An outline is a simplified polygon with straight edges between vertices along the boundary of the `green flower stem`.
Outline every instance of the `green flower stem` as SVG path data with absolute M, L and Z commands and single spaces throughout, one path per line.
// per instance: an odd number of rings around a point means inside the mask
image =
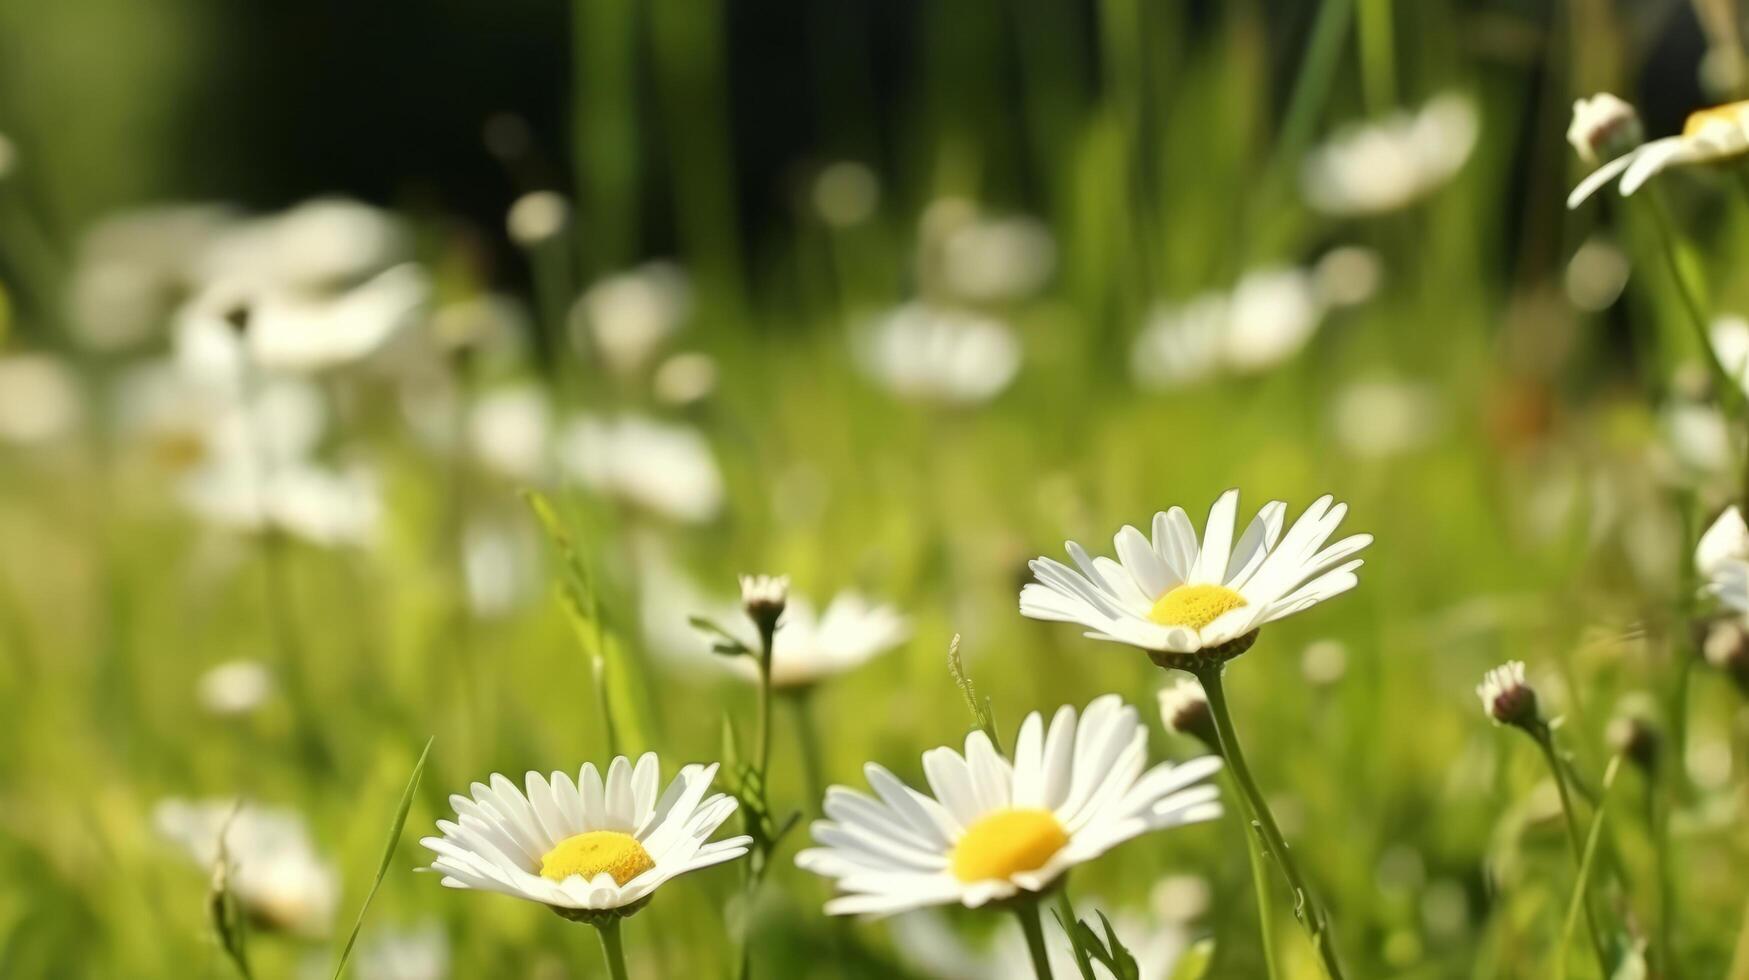
M 607 966 L 609 977 L 613 980 L 627 980 L 628 976 L 621 934 L 621 917 L 609 915 L 604 917 L 595 923 Z
M 1036 980 L 1054 980 L 1049 961 L 1039 909 L 1036 900 L 1028 900 L 1016 905 L 1015 910 L 1025 935 L 1030 957 L 1033 964 Z
M 1073 939 L 1079 921 L 1065 882 L 1060 882 L 1056 890 L 1055 900 L 1060 921 L 1065 931 L 1071 938 L 1071 946 L 1075 955 L 1079 971 L 1083 977 L 1093 977 L 1091 957 L 1081 944 Z
M 812 709 L 812 687 L 801 687 L 785 696 L 794 711 L 805 786 L 810 802 L 810 807 L 816 814 L 822 811 L 826 786 L 818 725 Z
M 775 624 L 760 624 L 760 649 L 758 653 L 759 678 L 756 761 L 760 782 L 758 789 L 762 798 L 767 797 L 766 782 L 770 753 L 771 731 L 771 703 L 772 699 L 771 670 L 773 643 Z
M 1570 844 L 1575 862 L 1584 863 L 1586 849 L 1569 789 L 1566 769 L 1555 746 L 1552 733 L 1546 724 L 1537 723 L 1534 728 L 1527 729 L 1542 750 L 1557 787 Z M 1581 895 L 1578 900 L 1582 906 L 1586 923 L 1603 977 L 1609 977 L 1612 973 L 1608 954 L 1590 902 L 1587 897 Z
M 1261 951 L 1269 980 L 1275 980 L 1279 976 L 1274 931 L 1273 911 L 1263 853 L 1263 847 L 1254 827 L 1248 819 L 1246 830 L 1248 845 L 1248 856 L 1256 899 Z
M 1259 841 L 1281 869 L 1294 896 L 1294 914 L 1314 946 L 1328 980 L 1340 980 L 1344 977 L 1327 913 L 1301 873 L 1275 820 L 1247 765 L 1231 719 L 1222 677 L 1224 666 L 1213 662 L 1196 671 L 1208 699 L 1224 759 L 1241 792 L 1241 797 Z
M 1734 418 L 1742 420 L 1745 406 L 1745 395 L 1739 383 L 1723 365 L 1712 345 L 1709 330 L 1709 319 L 1699 286 L 1690 274 L 1685 244 L 1676 229 L 1667 204 L 1656 185 L 1645 188 L 1660 241 L 1660 250 L 1718 391 L 1717 396 Z
M 757 624 L 760 634 L 760 643 L 756 658 L 759 674 L 755 766 L 756 784 L 753 788 L 761 802 L 761 811 L 769 813 L 768 777 L 770 752 L 772 700 L 771 665 L 776 622 L 761 622 Z M 759 818 L 743 809 L 744 819 L 759 848 L 748 863 L 743 899 L 745 916 L 750 920 L 755 897 L 763 877 L 768 868 L 770 855 L 762 846 L 766 836 L 761 832 L 755 832 L 754 823 Z M 748 928 L 743 927 L 739 975 L 744 980 L 752 975 L 752 947 Z

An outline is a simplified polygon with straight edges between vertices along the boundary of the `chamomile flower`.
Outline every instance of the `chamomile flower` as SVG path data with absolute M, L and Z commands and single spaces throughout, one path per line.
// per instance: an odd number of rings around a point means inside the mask
M 1712 578 L 1733 562 L 1749 562 L 1749 525 L 1736 505 L 1730 505 L 1702 535 L 1696 544 L 1694 558 L 1696 568 L 1703 577 Z
M 560 435 L 557 453 L 561 468 L 589 487 L 682 523 L 707 523 L 722 510 L 726 492 L 716 460 L 705 437 L 693 428 L 629 414 L 612 417 L 581 416 L 570 422 Z
M 1286 504 L 1276 500 L 1265 505 L 1240 537 L 1234 537 L 1238 492 L 1230 489 L 1213 504 L 1201 543 L 1186 513 L 1178 506 L 1154 516 L 1151 539 L 1127 525 L 1113 538 L 1118 560 L 1091 557 L 1076 541 L 1066 544 L 1077 569 L 1045 556 L 1029 563 L 1038 581 L 1022 587 L 1019 611 L 1031 618 L 1082 624 L 1091 638 L 1129 644 L 1162 656 L 1207 653 L 1232 657 L 1248 646 L 1252 631 L 1354 588 L 1361 560 L 1350 558 L 1373 541 L 1370 534 L 1354 534 L 1326 546 L 1348 509 L 1327 495 L 1314 502 L 1283 536 Z
M 604 779 L 592 764 L 584 764 L 575 781 L 567 773 L 528 773 L 521 788 L 499 773 L 471 786 L 471 797 L 451 795 L 457 819 L 437 821 L 443 836 L 422 838 L 421 844 L 437 854 L 431 866 L 446 887 L 496 892 L 544 904 L 567 918 L 588 921 L 636 912 L 668 879 L 743 856 L 751 839 L 745 835 L 711 842 L 709 838 L 736 809 L 736 801 L 722 793 L 707 795 L 718 766 L 687 765 L 659 796 L 659 763 L 655 753 L 645 753 L 634 766 L 625 756 L 614 758 Z
M 864 373 L 891 392 L 904 399 L 935 403 L 969 405 L 989 401 L 1007 387 L 1018 373 L 1023 356 L 1021 343 L 1008 326 L 988 315 L 914 301 L 890 310 L 862 335 L 859 356 Z
M 1468 159 L 1477 141 L 1481 126 L 1473 102 L 1461 95 L 1449 93 L 1434 98 L 1414 113 L 1400 112 L 1374 122 L 1349 126 L 1309 154 L 1302 171 L 1302 189 L 1307 202 L 1318 211 L 1337 216 L 1372 215 L 1396 210 L 1419 200 L 1454 177 Z
M 1695 111 L 1688 116 L 1681 134 L 1644 143 L 1614 158 L 1587 176 L 1568 197 L 1567 206 L 1574 209 L 1604 185 L 1620 176 L 1619 191 L 1624 196 L 1631 195 L 1655 175 L 1670 167 L 1729 160 L 1749 153 L 1749 100 Z
M 864 771 L 878 799 L 841 786 L 829 788 L 824 804 L 826 818 L 811 827 L 816 846 L 803 851 L 795 859 L 801 868 L 836 880 L 842 895 L 826 903 L 827 914 L 891 914 L 932 905 L 961 904 L 970 908 L 1044 889 L 1068 871 L 1145 832 L 1213 819 L 1221 814 L 1217 788 L 1205 782 L 1222 764 L 1211 756 L 1176 765 L 1165 762 L 1146 771 L 1147 735 L 1136 710 L 1109 694 L 1093 701 L 1079 717 L 1073 707 L 1061 707 L 1047 727 L 1041 713 L 1030 713 L 1018 730 L 1014 760 L 1004 759 L 981 730 L 967 737 L 964 755 L 944 746 L 924 753 L 923 766 L 934 797 L 912 790 L 879 765 L 870 763 Z
M 892 606 L 877 603 L 852 590 L 836 594 L 821 613 L 803 597 L 792 596 L 773 640 L 771 684 L 778 689 L 804 688 L 857 667 L 904 642 L 909 634 L 909 621 Z M 752 679 L 757 675 L 749 658 L 732 658 L 725 663 Z
M 160 835 L 181 847 L 192 861 L 208 871 L 223 857 L 230 867 L 229 884 L 238 899 L 259 924 L 301 935 L 320 936 L 330 928 L 340 895 L 338 871 L 318 854 L 303 820 L 294 811 L 224 800 L 190 801 L 170 798 L 156 805 L 152 819 Z

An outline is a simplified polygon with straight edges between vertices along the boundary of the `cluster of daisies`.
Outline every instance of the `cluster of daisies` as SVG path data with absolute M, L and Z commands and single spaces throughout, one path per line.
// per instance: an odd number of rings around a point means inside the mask
M 991 729 L 974 730 L 959 749 L 943 746 L 922 754 L 927 793 L 872 760 L 864 766 L 867 791 L 836 785 L 825 790 L 811 845 L 795 857 L 798 867 L 836 881 L 838 894 L 824 906 L 828 914 L 888 915 L 940 904 L 1030 910 L 1073 869 L 1142 834 L 1218 818 L 1223 809 L 1211 779 L 1224 765 L 1243 766 L 1236 741 L 1211 735 L 1211 754 L 1180 763 L 1149 761 L 1147 729 L 1137 708 L 1110 693 L 1085 705 L 1027 714 L 1006 752 Z M 746 856 L 763 845 L 751 834 L 718 837 L 719 829 L 746 803 L 743 795 L 710 792 L 718 765 L 687 765 L 663 790 L 655 754 L 635 761 L 618 756 L 603 775 L 587 763 L 578 774 L 529 772 L 520 783 L 497 773 L 450 798 L 455 814 L 421 843 L 437 855 L 431 866 L 447 887 L 497 892 L 530 900 L 605 931 L 610 971 L 621 972 L 616 924 L 643 907 L 672 878 Z M 1077 623 L 1094 638 L 1130 644 L 1218 689 L 1220 672 L 1266 625 L 1352 588 L 1368 534 L 1331 541 L 1346 507 L 1322 497 L 1288 526 L 1286 504 L 1271 501 L 1240 532 L 1236 491 L 1217 500 L 1200 535 L 1177 506 L 1154 517 L 1151 537 L 1127 525 L 1114 538 L 1116 558 L 1092 557 L 1074 541 L 1066 545 L 1074 567 L 1043 556 L 1031 563 L 1038 580 L 1022 589 L 1019 610 L 1030 618 Z M 907 636 L 902 618 L 858 598 L 836 600 L 818 619 L 790 596 L 787 579 L 758 576 L 743 579 L 743 609 L 756 628 L 750 641 L 720 630 L 719 646 L 747 650 L 763 683 L 811 684 L 848 669 Z M 1209 700 L 1179 689 L 1173 697 L 1209 709 Z M 1049 976 L 1049 957 L 1033 957 L 1038 975 Z M 859 632 L 879 640 L 858 645 L 841 638 Z M 1248 794 L 1242 805 L 1252 815 L 1263 801 Z M 1179 725 L 1179 704 L 1167 712 L 1167 724 Z

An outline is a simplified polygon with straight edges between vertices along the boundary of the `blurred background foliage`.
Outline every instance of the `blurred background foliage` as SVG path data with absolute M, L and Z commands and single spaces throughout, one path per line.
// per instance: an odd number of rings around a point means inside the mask
M 65 356 L 95 406 L 131 356 L 81 349 L 65 297 L 84 233 L 118 211 L 164 201 L 217 201 L 271 213 L 318 195 L 345 194 L 399 214 L 438 302 L 515 294 L 549 338 L 583 286 L 654 257 L 677 261 L 693 285 L 684 344 L 711 357 L 720 383 L 705 400 L 655 408 L 647 383 L 554 365 L 552 352 L 482 369 L 459 386 L 535 378 L 561 406 L 654 411 L 706 434 L 728 491 L 720 515 L 691 526 L 568 484 L 554 492 L 594 564 L 604 619 L 626 655 L 617 699 L 667 766 L 720 756 L 722 714 L 748 721 L 744 687 L 667 661 L 648 619 L 668 587 L 643 558 L 655 547 L 708 595 L 729 597 L 736 571 L 786 571 L 814 597 L 858 586 L 911 616 L 911 641 L 817 694 L 830 778 L 854 785 L 869 758 L 915 779 L 921 750 L 959 741 L 969 724 L 943 666 L 955 632 L 1001 723 L 1115 690 L 1148 712 L 1164 677 L 1143 658 L 1016 615 L 1025 562 L 1180 503 L 1195 516 L 1227 486 L 1298 508 L 1326 490 L 1351 503 L 1350 526 L 1377 534 L 1358 591 L 1274 628 L 1234 667 L 1232 686 L 1256 768 L 1333 911 L 1356 977 L 1553 976 L 1572 865 L 1535 752 L 1485 723 L 1471 692 L 1483 669 L 1510 656 L 1531 662 L 1581 768 L 1596 778 L 1609 754 L 1603 731 L 1624 695 L 1649 694 L 1673 734 L 1664 752 L 1680 778 L 1677 951 L 1688 976 L 1722 976 L 1737 941 L 1746 846 L 1740 827 L 1745 720 L 1736 693 L 1714 674 L 1697 674 L 1683 594 L 1692 537 L 1735 491 L 1731 465 L 1691 464 L 1669 414 L 1698 404 L 1693 344 L 1648 235 L 1612 203 L 1568 214 L 1564 196 L 1583 170 L 1563 139 L 1573 98 L 1606 88 L 1635 101 L 1653 135 L 1742 84 L 1732 3 L 1031 0 L 755 4 L 659 0 L 234 3 L 217 0 L 10 0 L 0 5 L 0 125 L 19 161 L 0 186 L 4 348 Z M 415 841 L 474 778 L 606 761 L 592 674 L 539 569 L 533 597 L 488 617 L 469 605 L 464 528 L 475 515 L 517 527 L 524 552 L 542 554 L 518 484 L 420 444 L 380 377 L 327 380 L 345 454 L 377 466 L 384 516 L 369 546 L 338 549 L 206 528 L 98 422 L 50 445 L 0 453 L 0 976 L 224 976 L 202 909 L 207 880 L 152 828 L 160 798 L 245 796 L 298 810 L 344 879 L 340 922 L 361 902 L 397 795 L 427 734 L 437 739 L 398 857 L 365 929 L 440 921 L 456 976 L 597 976 L 592 939 L 537 908 L 438 888 Z M 1054 241 L 1054 272 L 1036 295 L 979 306 L 1019 336 L 1026 358 L 1014 383 L 986 406 L 909 402 L 869 382 L 851 354 L 851 327 L 933 290 L 926 213 L 945 198 L 1039 219 Z M 1157 304 L 1224 289 L 1261 265 L 1309 265 L 1341 245 L 1374 255 L 1380 284 L 1285 364 L 1155 392 L 1131 382 L 1131 344 Z M 1306 205 L 1301 166 L 1344 123 L 1418 108 L 1451 91 L 1473 104 L 1481 135 L 1449 183 L 1384 214 L 1336 216 Z M 1143 910 L 1165 874 L 1206 880 L 1206 905 L 1170 913 L 1218 943 L 1213 977 L 1261 976 L 1242 828 L 1233 820 L 1134 843 L 1077 880 L 1077 891 Z M 927 975 L 905 940 L 881 923 L 833 927 L 818 913 L 827 888 L 787 866 L 752 920 L 764 976 Z M 735 874 L 723 869 L 675 884 L 627 928 L 635 975 L 728 975 Z M 1743 307 L 1743 207 L 1724 176 L 1672 185 L 1677 214 L 1704 249 L 1718 312 Z M 1626 803 L 1612 818 L 1603 904 L 1642 939 L 1660 921 L 1653 823 Z M 203 714 L 194 692 L 208 668 L 239 656 L 273 662 L 285 692 L 241 718 Z M 562 190 L 574 206 L 559 249 L 519 249 L 504 229 L 510 203 L 541 188 Z M 876 182 L 866 218 L 837 220 L 822 179 L 838 161 L 859 161 Z M 1575 301 L 1574 257 L 1598 239 L 1627 265 L 1603 301 Z M 298 975 L 326 944 L 264 933 L 253 943 L 260 976 Z M 788 720 L 780 721 L 776 798 L 808 808 Z M 1278 899 L 1278 934 L 1295 978 L 1315 970 Z M 1156 756 L 1190 754 L 1188 742 L 1157 732 Z M 950 917 L 976 943 L 989 923 Z

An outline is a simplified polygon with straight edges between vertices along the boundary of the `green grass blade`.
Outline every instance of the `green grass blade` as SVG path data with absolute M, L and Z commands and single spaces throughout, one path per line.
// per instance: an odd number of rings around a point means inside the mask
M 402 833 L 434 739 L 433 735 L 428 738 L 413 769 L 398 805 L 375 877 L 360 909 L 357 917 L 337 960 L 333 976 L 337 980 L 341 977 L 361 930 L 368 910 L 389 868 Z
M 1567 971 L 1568 950 L 1588 892 L 1588 884 L 1610 799 L 1609 793 L 1619 769 L 1622 757 L 1618 755 L 1611 759 L 1604 776 L 1596 811 L 1589 829 L 1562 930 L 1558 951 L 1559 976 L 1565 978 Z

